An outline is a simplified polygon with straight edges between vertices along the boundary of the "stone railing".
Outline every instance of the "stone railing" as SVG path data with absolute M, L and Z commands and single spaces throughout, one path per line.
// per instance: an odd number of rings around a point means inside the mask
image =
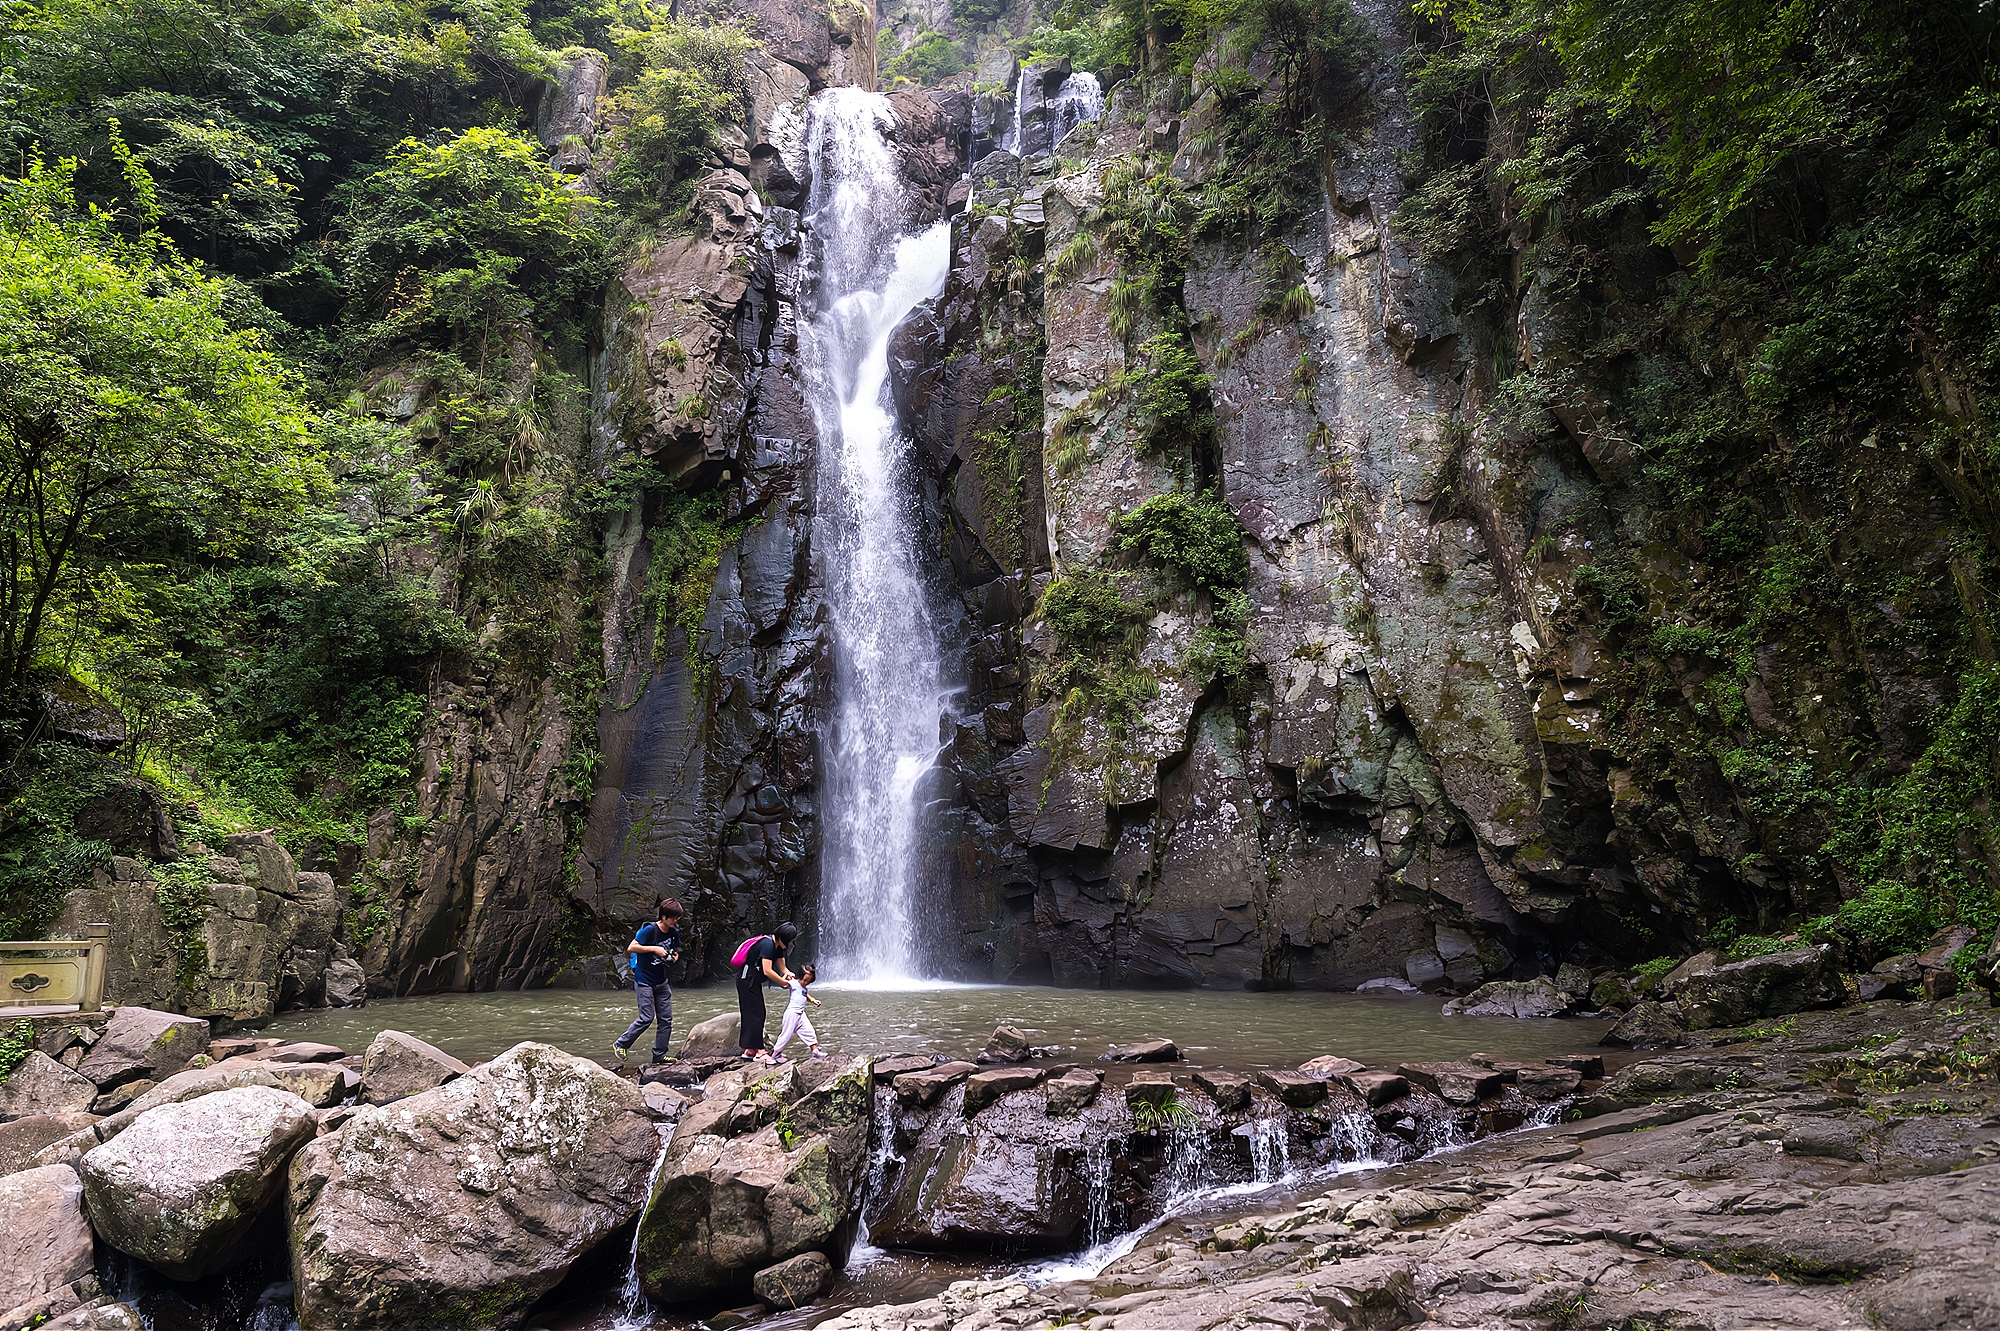
M 23 1007 L 48 1008 L 71 1008 L 83 1012 L 97 1012 L 102 1006 L 109 924 L 88 925 L 86 938 L 80 940 L 0 941 L 0 1010 Z

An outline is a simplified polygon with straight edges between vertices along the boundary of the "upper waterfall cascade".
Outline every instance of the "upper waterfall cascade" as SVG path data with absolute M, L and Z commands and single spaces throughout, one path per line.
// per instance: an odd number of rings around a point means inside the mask
M 945 221 L 910 235 L 897 161 L 889 139 L 896 123 L 888 98 L 850 87 L 819 93 L 810 104 L 807 145 L 811 176 L 805 219 L 811 236 L 801 306 L 800 341 L 810 403 L 820 440 L 814 540 L 832 629 L 835 662 L 831 729 L 824 746 L 822 933 L 828 980 L 886 986 L 912 980 L 920 969 L 916 932 L 917 784 L 936 759 L 945 692 L 937 637 L 915 560 L 913 502 L 903 463 L 907 447 L 888 394 L 888 341 L 917 305 L 941 293 L 950 267 L 950 225 Z

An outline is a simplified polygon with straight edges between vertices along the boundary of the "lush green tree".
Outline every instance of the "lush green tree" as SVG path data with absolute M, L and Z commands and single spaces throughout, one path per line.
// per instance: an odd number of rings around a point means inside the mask
M 7 576 L 0 588 L 0 684 L 15 692 L 27 686 L 53 608 L 96 571 L 122 561 L 195 563 L 234 554 L 305 503 L 324 480 L 293 379 L 255 333 L 233 326 L 224 315 L 224 289 L 184 263 L 153 234 L 127 240 L 108 211 L 75 207 L 72 162 L 49 166 L 37 160 L 0 200 L 0 444 L 7 462 L 0 480 Z M 142 214 L 153 214 L 151 181 L 128 155 L 126 165 Z

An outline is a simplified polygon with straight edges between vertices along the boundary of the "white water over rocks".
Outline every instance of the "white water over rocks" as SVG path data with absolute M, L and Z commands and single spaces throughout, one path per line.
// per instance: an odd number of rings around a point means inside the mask
M 937 639 L 915 562 L 911 493 L 903 464 L 907 447 L 887 392 L 889 336 L 916 306 L 940 293 L 949 270 L 950 230 L 946 222 L 909 236 L 896 157 L 887 136 L 896 123 L 887 98 L 847 87 L 817 94 L 810 105 L 807 142 L 811 179 L 805 222 L 811 234 L 800 334 L 810 402 L 820 438 L 815 542 L 835 649 L 832 724 L 824 744 L 822 939 L 828 980 L 894 988 L 920 973 L 915 912 L 918 825 L 916 785 L 936 759 L 944 694 Z

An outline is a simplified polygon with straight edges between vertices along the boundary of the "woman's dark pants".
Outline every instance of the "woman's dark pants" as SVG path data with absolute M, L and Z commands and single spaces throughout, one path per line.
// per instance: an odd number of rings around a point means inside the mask
M 741 1023 L 739 1048 L 756 1052 L 766 1048 L 765 1038 L 766 1010 L 763 979 L 760 975 L 749 978 L 738 978 L 737 983 Z

